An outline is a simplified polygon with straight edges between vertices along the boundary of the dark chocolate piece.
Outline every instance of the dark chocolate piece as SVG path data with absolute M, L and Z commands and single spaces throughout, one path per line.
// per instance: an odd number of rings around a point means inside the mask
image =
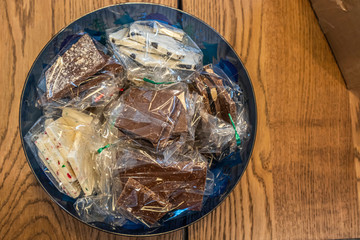
M 158 43 L 154 42 L 152 42 L 151 45 L 153 47 L 156 49 L 158 48 Z
M 195 80 L 195 85 L 194 83 L 195 90 L 203 96 L 205 108 L 209 114 L 220 117 L 220 118 L 229 123 L 231 123 L 230 119 L 228 115 L 230 112 L 230 114 L 234 120 L 236 116 L 236 105 L 229 93 L 223 84 L 221 77 L 216 74 L 209 66 L 204 66 L 204 73 L 199 75 Z
M 190 69 L 193 67 L 191 65 L 185 64 L 179 64 L 177 65 L 179 68 L 186 69 Z
M 85 80 L 100 70 L 106 63 L 106 59 L 103 54 L 99 52 L 89 35 L 85 34 L 62 55 L 58 57 L 51 67 L 45 72 L 47 94 L 47 98 L 53 100 L 60 99 L 70 91 L 73 87 L 77 87 Z
M 85 80 L 77 87 L 72 86 L 67 93 L 65 91 L 63 97 L 69 97 L 73 98 L 79 96 L 80 94 L 81 93 L 102 82 L 107 81 L 114 77 L 119 77 L 123 75 L 124 71 L 124 70 L 123 66 L 116 62 L 112 59 L 109 59 L 109 60 L 105 67 L 102 69 L 96 74 L 92 76 Z
M 126 183 L 118 199 L 117 204 L 120 208 L 130 213 L 136 218 L 144 223 L 149 226 L 153 225 L 169 211 L 171 210 L 171 204 L 165 199 L 161 197 L 156 193 L 132 178 L 129 178 Z

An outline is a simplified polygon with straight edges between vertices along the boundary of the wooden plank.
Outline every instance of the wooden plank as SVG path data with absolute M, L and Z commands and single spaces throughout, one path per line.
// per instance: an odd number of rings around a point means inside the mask
M 257 139 L 252 159 L 246 173 L 235 190 L 220 208 L 203 220 L 189 228 L 189 239 L 321 239 L 359 237 L 360 235 L 354 163 L 352 150 L 350 113 L 348 93 L 340 73 L 308 1 L 302 0 L 291 1 L 285 0 L 265 1 L 238 0 L 240 1 L 214 0 L 183 0 L 184 10 L 202 19 L 220 32 L 236 50 L 245 64 L 254 85 L 259 117 Z
M 21 92 L 27 73 L 36 57 L 42 48 L 53 35 L 67 24 L 88 12 L 107 5 L 123 2 L 123 1 L 98 0 L 94 1 L 82 0 L 55 0 L 57 1 L 29 0 L 19 1 L 7 0 L 0 3 L 0 11 L 2 31 L 2 42 L 0 46 L 1 58 L 0 79 L 1 85 L 0 96 L 3 102 L 0 106 L 0 148 L 1 154 L 0 161 L 0 239 L 127 239 L 129 238 L 117 237 L 91 228 L 79 222 L 60 209 L 44 192 L 31 172 L 22 150 L 18 127 L 18 110 Z M 151 239 L 183 239 L 183 230 L 174 233 Z M 177 1 L 173 0 L 155 0 L 147 2 L 160 3 L 176 7 Z
M 357 179 L 358 204 L 359 208 L 358 209 L 360 215 L 360 91 L 356 90 L 349 92 L 350 108 L 352 127 L 353 152 L 354 156 L 355 167 Z

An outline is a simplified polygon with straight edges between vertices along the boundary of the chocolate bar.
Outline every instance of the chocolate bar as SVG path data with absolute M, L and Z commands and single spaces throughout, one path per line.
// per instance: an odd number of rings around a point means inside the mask
M 171 89 L 155 90 L 149 90 L 137 88 L 131 88 L 123 98 L 122 106 L 116 120 L 115 125 L 118 129 L 126 133 L 134 135 L 147 140 L 155 146 L 159 145 L 162 147 L 166 146 L 169 138 L 188 131 L 188 123 L 186 117 L 187 112 L 186 107 L 182 103 L 179 98 L 183 98 L 184 91 L 182 90 Z
M 73 88 L 78 86 L 89 77 L 93 75 L 104 67 L 107 59 L 96 47 L 89 35 L 85 34 L 82 37 L 60 56 L 58 56 L 52 66 L 45 72 L 47 97 L 50 100 L 54 100 L 62 98 Z
M 170 58 L 166 55 L 159 55 L 147 52 L 139 51 L 138 50 L 120 46 L 118 49 L 120 53 L 121 53 L 137 62 L 146 67 L 168 67 L 173 69 L 193 71 L 197 70 L 199 63 L 201 60 L 201 55 L 191 52 L 185 55 L 184 59 L 178 60 L 174 60 Z
M 130 150 L 122 160 L 124 165 L 128 167 L 122 168 L 119 174 L 120 181 L 124 184 L 130 179 L 134 179 L 141 184 L 157 194 L 162 198 L 170 202 L 173 209 L 183 209 L 187 208 L 196 211 L 201 211 L 203 196 L 204 195 L 207 169 L 206 162 L 186 159 L 179 156 L 182 159 L 170 159 L 169 162 L 164 163 L 162 158 L 158 156 L 153 156 Z
M 117 206 L 126 211 L 130 213 L 136 218 L 148 226 L 152 226 L 169 211 L 171 210 L 171 204 L 165 199 L 160 196 L 156 193 L 132 178 L 129 178 L 126 183 L 117 201 Z

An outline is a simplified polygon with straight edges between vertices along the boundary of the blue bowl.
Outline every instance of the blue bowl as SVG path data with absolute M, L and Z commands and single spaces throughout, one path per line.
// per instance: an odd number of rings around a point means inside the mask
M 72 216 L 81 221 L 73 206 L 74 200 L 59 192 L 46 176 L 36 161 L 28 145 L 24 143 L 24 136 L 35 122 L 43 115 L 43 111 L 35 106 L 37 96 L 36 83 L 42 72 L 71 36 L 81 31 L 85 31 L 100 42 L 105 42 L 105 29 L 140 20 L 154 20 L 161 21 L 182 29 L 197 43 L 204 53 L 203 65 L 211 63 L 219 67 L 235 82 L 241 85 L 247 96 L 247 104 L 249 115 L 249 120 L 252 128 L 250 138 L 242 152 L 238 151 L 232 153 L 222 162 L 213 166 L 211 170 L 215 176 L 215 189 L 212 195 L 205 198 L 202 210 L 198 212 L 180 210 L 169 213 L 161 220 L 161 227 L 148 228 L 140 224 L 135 224 L 130 221 L 122 227 L 114 227 L 101 222 L 85 223 L 95 228 L 115 234 L 131 236 L 140 236 L 162 234 L 181 229 L 199 220 L 211 212 L 224 200 L 237 184 L 245 170 L 251 155 L 255 139 L 257 118 L 255 98 L 251 81 L 240 59 L 232 48 L 219 33 L 199 19 L 182 11 L 160 5 L 135 3 L 115 5 L 97 10 L 78 19 L 57 33 L 42 50 L 33 64 L 27 76 L 21 97 L 20 114 L 20 131 L 23 148 L 29 164 L 34 174 L 43 188 L 60 207 Z

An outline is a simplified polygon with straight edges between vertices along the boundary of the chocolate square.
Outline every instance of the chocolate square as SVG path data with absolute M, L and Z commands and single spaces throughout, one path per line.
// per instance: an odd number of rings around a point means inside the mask
M 175 138 L 181 133 L 186 133 L 188 129 L 187 121 L 186 117 L 187 113 L 178 97 L 185 92 L 181 90 L 171 89 L 155 90 L 151 90 L 136 88 L 130 88 L 122 100 L 123 106 L 116 121 L 115 126 L 124 132 L 138 136 L 147 140 L 155 146 L 166 147 L 171 139 Z
M 117 206 L 128 212 L 148 226 L 152 226 L 160 219 L 169 211 L 171 210 L 171 204 L 165 199 L 161 197 L 157 194 L 134 179 L 133 178 L 129 178 L 124 187 L 119 197 L 117 202 Z

